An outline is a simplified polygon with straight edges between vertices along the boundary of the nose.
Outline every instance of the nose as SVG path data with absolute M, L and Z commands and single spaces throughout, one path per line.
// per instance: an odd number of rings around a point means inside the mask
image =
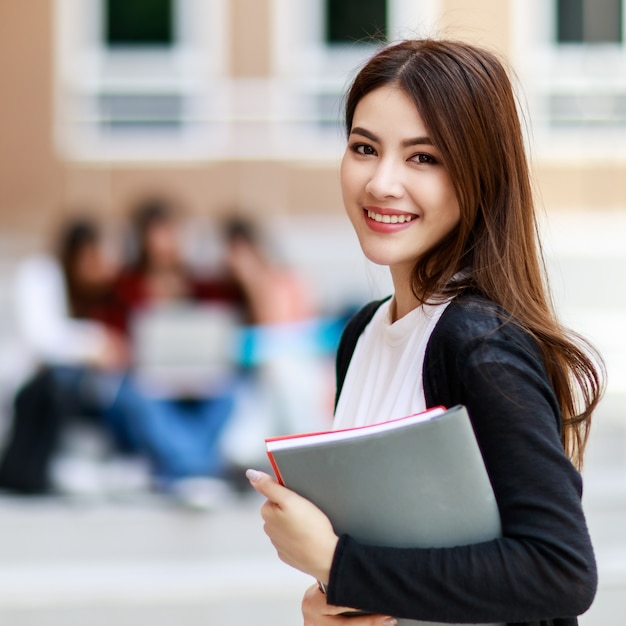
M 381 159 L 377 163 L 367 184 L 365 189 L 367 193 L 378 199 L 383 199 L 392 197 L 397 198 L 402 196 L 404 192 L 404 187 L 401 178 L 400 168 L 393 161 Z

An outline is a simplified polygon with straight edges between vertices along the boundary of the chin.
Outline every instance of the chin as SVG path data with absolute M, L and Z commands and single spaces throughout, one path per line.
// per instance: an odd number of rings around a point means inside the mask
M 376 249 L 376 247 L 370 246 L 362 246 L 362 249 L 365 256 L 371 263 L 381 266 L 391 266 L 397 264 L 399 260 L 396 255 L 386 250 Z

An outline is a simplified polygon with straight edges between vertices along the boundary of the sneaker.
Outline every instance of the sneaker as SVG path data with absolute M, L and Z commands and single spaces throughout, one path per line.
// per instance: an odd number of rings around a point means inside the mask
M 172 495 L 174 499 L 187 508 L 199 511 L 209 511 L 219 509 L 231 503 L 234 497 L 234 493 L 228 482 L 222 479 L 210 477 L 191 477 L 189 478 L 179 479 L 170 484 L 167 491 Z

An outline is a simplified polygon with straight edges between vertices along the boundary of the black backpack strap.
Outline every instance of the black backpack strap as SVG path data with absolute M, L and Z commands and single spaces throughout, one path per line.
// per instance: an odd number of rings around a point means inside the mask
M 343 331 L 337 352 L 336 363 L 336 383 L 335 406 L 336 407 L 350 362 L 359 337 L 374 315 L 380 306 L 392 296 L 388 297 L 368 303 L 350 318 Z

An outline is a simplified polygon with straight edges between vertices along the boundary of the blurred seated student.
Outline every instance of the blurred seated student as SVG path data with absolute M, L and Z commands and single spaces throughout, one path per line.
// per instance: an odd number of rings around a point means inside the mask
M 115 294 L 118 309 L 115 322 L 120 329 L 128 335 L 134 314 L 141 309 L 184 302 L 194 303 L 200 301 L 225 303 L 240 311 L 244 301 L 244 295 L 237 281 L 220 276 L 203 276 L 192 270 L 191 262 L 185 255 L 183 248 L 182 218 L 175 204 L 165 198 L 149 197 L 138 202 L 131 212 L 130 225 L 130 254 L 116 281 Z
M 253 222 L 240 217 L 236 217 L 226 221 L 224 225 L 224 237 L 226 241 L 226 264 L 243 289 L 249 305 L 250 323 L 259 326 L 288 324 L 314 318 L 318 313 L 309 287 L 298 273 L 284 263 L 279 263 L 270 252 Z
M 129 427 L 139 448 L 150 460 L 157 489 L 183 498 L 187 503 L 201 507 L 212 504 L 213 494 L 222 494 L 228 467 L 220 448 L 221 434 L 232 413 L 236 374 L 222 376 L 218 384 L 202 386 L 183 380 L 173 372 L 160 382 L 152 378 L 150 385 L 146 386 L 138 352 L 138 340 L 147 325 L 162 317 L 175 327 L 177 316 L 180 321 L 195 319 L 193 311 L 203 305 L 212 304 L 230 312 L 233 322 L 238 321 L 242 305 L 242 293 L 235 282 L 221 279 L 202 280 L 192 271 L 183 249 L 181 218 L 174 205 L 163 198 L 151 198 L 138 203 L 131 215 L 134 255 L 120 273 L 115 289 L 115 299 L 118 307 L 117 326 L 126 334 L 133 349 L 131 375 L 124 383 L 125 394 L 134 395 L 135 407 Z M 163 350 L 174 349 L 180 353 L 184 347 L 171 344 L 177 340 L 165 338 Z M 195 350 L 210 350 L 212 346 L 202 344 L 200 335 L 196 340 Z M 180 341 L 190 340 L 178 328 Z
M 248 317 L 244 341 L 243 359 L 248 368 L 247 386 L 242 396 L 237 418 L 227 440 L 229 455 L 241 466 L 262 461 L 264 456 L 263 439 L 268 436 L 324 429 L 331 423 L 334 382 L 332 361 L 319 346 L 319 314 L 312 290 L 303 276 L 279 257 L 277 246 L 269 247 L 267 238 L 251 219 L 236 217 L 224 221 L 223 236 L 226 246 L 225 260 L 229 271 L 243 289 L 248 305 Z
M 13 401 L 13 420 L 3 455 L 0 461 L 0 487 L 18 493 L 43 493 L 52 490 L 51 463 L 61 444 L 62 436 L 70 418 L 83 417 L 108 435 L 114 448 L 126 450 L 127 443 L 123 436 L 117 440 L 109 430 L 104 418 L 105 410 L 113 404 L 122 374 L 127 365 L 128 355 L 125 339 L 112 325 L 112 291 L 117 269 L 112 257 L 104 249 L 103 238 L 99 225 L 91 218 L 71 218 L 60 228 L 54 254 L 43 254 L 25 259 L 18 268 L 15 278 L 16 317 L 21 341 L 32 362 L 32 373 L 18 390 Z

